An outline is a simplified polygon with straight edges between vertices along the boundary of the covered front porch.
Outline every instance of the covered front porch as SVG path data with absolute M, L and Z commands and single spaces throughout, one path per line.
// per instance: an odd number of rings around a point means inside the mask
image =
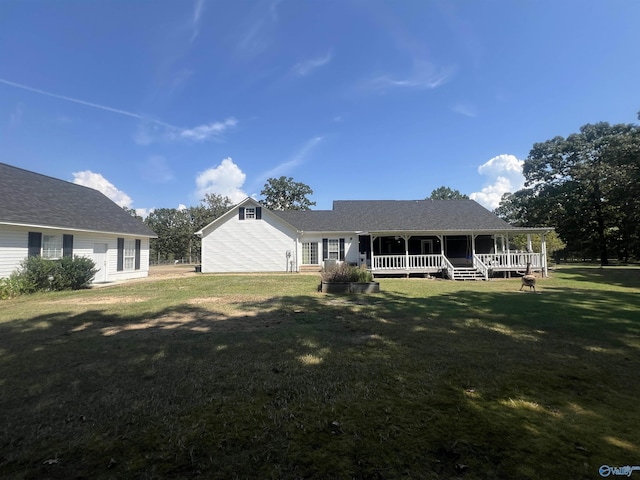
M 459 280 L 486 280 L 502 272 L 506 277 L 514 273 L 524 273 L 529 263 L 531 270 L 540 272 L 543 277 L 548 275 L 546 256 L 545 231 L 526 230 L 515 232 L 460 232 L 442 233 L 420 232 L 382 232 L 360 235 L 360 263 L 367 265 L 374 275 L 440 275 L 444 278 Z M 511 249 L 509 243 L 509 233 L 527 234 L 527 250 L 522 251 Z M 540 235 L 540 252 L 534 252 L 532 246 L 532 236 L 536 234 Z

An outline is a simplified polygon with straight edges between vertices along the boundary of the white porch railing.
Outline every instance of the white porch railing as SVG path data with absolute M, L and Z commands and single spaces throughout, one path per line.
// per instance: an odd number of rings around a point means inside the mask
M 429 270 L 436 271 L 441 269 L 446 266 L 445 262 L 449 263 L 444 256 L 437 254 L 428 254 L 424 255 L 376 255 L 372 256 L 372 270 L 376 271 L 387 270 L 413 270 L 420 271 Z
M 507 253 L 493 254 L 477 254 L 476 258 L 490 269 L 499 270 L 503 270 L 526 269 L 528 263 L 530 263 L 532 268 L 539 269 L 543 267 L 541 260 L 542 258 L 540 253 L 512 252 Z
M 440 254 L 412 255 L 397 254 L 399 255 L 373 255 L 371 270 L 375 272 L 389 271 L 416 272 L 435 272 L 444 271 L 451 274 L 456 269 L 445 256 Z M 488 280 L 490 270 L 503 271 L 525 270 L 529 262 L 534 269 L 544 269 L 541 253 L 510 252 L 495 254 L 475 254 L 474 259 L 474 267 Z

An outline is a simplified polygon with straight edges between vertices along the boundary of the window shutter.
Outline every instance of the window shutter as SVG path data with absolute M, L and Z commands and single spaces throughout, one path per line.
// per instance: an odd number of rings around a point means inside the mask
M 135 270 L 140 270 L 141 258 L 141 240 L 136 238 L 135 243 Z
M 73 235 L 68 234 L 64 234 L 66 235 L 63 235 L 63 257 L 72 257 L 73 255 Z
M 323 238 L 322 241 L 322 259 L 324 260 L 328 259 L 328 240 L 327 238 Z
M 339 241 L 339 257 L 340 261 L 344 261 L 345 257 L 345 240 L 344 238 L 340 238 Z
M 255 210 L 256 215 L 256 219 L 259 220 L 261 219 L 261 207 L 257 206 Z
M 28 232 L 28 257 L 36 256 L 40 256 L 41 251 L 42 237 L 42 233 L 38 232 Z
M 239 210 L 239 220 L 244 220 L 245 218 L 245 209 L 244 207 L 240 207 Z
M 124 238 L 117 238 L 117 271 L 123 271 L 124 269 Z

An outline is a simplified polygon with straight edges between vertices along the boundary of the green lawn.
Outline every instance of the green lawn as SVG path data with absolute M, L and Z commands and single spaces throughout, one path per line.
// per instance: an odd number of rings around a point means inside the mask
M 598 467 L 640 464 L 640 269 L 572 267 L 561 267 L 550 279 L 538 279 L 538 293 L 518 292 L 520 281 L 459 282 L 418 279 L 381 279 L 381 294 L 356 296 L 325 295 L 317 292 L 318 277 L 305 275 L 201 276 L 151 282 L 138 282 L 78 292 L 39 294 L 0 302 L 0 478 L 33 479 L 271 478 L 564 479 L 599 478 Z

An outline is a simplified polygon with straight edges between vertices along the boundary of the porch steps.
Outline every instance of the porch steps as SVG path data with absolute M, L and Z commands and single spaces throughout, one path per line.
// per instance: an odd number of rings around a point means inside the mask
M 484 280 L 484 277 L 482 273 L 476 269 L 471 267 L 455 267 L 453 273 L 453 280 Z

